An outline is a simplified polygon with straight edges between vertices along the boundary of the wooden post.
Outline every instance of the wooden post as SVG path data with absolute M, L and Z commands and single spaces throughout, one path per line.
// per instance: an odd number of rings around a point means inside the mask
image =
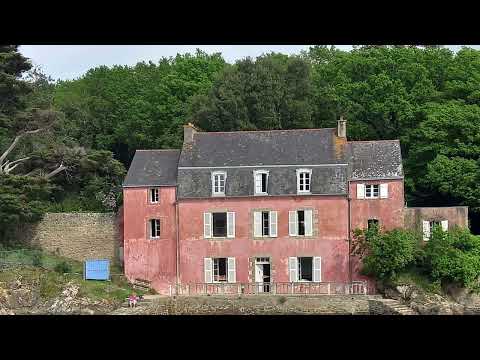
M 328 291 L 328 295 L 332 294 L 331 293 L 330 284 L 329 282 L 327 286 Z

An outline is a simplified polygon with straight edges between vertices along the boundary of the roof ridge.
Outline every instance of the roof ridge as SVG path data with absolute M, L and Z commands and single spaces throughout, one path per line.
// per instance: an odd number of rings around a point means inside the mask
M 369 142 L 390 142 L 394 141 L 399 142 L 401 141 L 398 139 L 393 139 L 389 140 L 387 139 L 382 139 L 380 140 L 349 140 L 348 143 L 352 143 Z
M 239 133 L 249 133 L 270 132 L 274 132 L 295 131 L 309 131 L 330 130 L 334 130 L 337 128 L 305 128 L 303 129 L 282 129 L 260 130 L 252 130 L 230 131 L 222 131 L 218 132 L 214 131 L 210 132 L 202 131 L 196 132 L 195 135 L 202 134 L 218 134 Z
M 181 151 L 181 149 L 138 149 L 135 151 L 140 151 L 144 152 L 149 151 Z

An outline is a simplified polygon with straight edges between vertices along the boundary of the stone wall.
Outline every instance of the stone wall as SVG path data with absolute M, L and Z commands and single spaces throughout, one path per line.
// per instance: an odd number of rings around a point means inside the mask
M 466 228 L 468 227 L 468 207 L 464 206 L 456 206 L 454 207 L 413 207 L 404 209 L 404 224 L 405 228 L 419 231 L 422 232 L 422 221 L 437 221 L 448 220 L 448 225 L 450 229 L 455 225 Z
M 118 258 L 119 248 L 119 240 L 121 236 L 119 229 L 117 216 L 113 213 L 47 213 L 40 222 L 33 225 L 26 226 L 18 230 L 18 236 L 19 240 L 28 245 L 32 245 L 47 251 L 56 253 L 66 257 L 81 261 L 88 259 L 109 259 L 115 262 Z
M 380 297 L 376 295 L 369 296 L 361 295 L 301 296 L 288 296 L 256 295 L 254 296 L 213 296 L 165 297 L 157 300 L 151 304 L 150 312 L 159 315 L 204 314 L 228 315 L 233 314 L 338 314 L 344 315 L 353 314 L 369 314 L 369 299 L 375 299 Z

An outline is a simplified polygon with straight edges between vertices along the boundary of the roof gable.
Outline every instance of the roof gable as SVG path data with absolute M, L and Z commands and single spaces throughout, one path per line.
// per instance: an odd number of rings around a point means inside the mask
M 175 186 L 177 181 L 177 174 L 178 162 L 180 155 L 180 150 L 137 150 L 130 166 L 123 185 L 125 187 L 150 186 Z

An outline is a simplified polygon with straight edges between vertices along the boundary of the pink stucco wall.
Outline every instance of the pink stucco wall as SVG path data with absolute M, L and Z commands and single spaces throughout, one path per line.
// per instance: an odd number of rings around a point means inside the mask
M 150 204 L 148 197 L 148 188 L 124 188 L 124 261 L 125 273 L 128 279 L 132 280 L 136 278 L 151 281 L 153 287 L 160 293 L 168 294 L 170 284 L 175 284 L 176 270 L 176 234 L 175 201 L 175 187 L 159 187 L 160 202 L 156 204 Z M 161 225 L 161 234 L 159 239 L 149 239 L 148 224 L 148 219 L 160 219 Z
M 253 271 L 248 260 L 253 257 L 271 257 L 272 282 L 289 282 L 288 265 L 288 256 L 322 256 L 322 281 L 333 281 L 344 282 L 348 281 L 348 251 L 347 198 L 338 196 L 294 196 L 296 197 L 233 198 L 225 199 L 217 198 L 197 200 L 182 200 L 179 204 L 179 212 L 180 260 L 179 271 L 181 283 L 204 283 L 204 257 L 236 257 L 236 281 L 244 283 L 254 281 Z M 235 213 L 235 239 L 205 239 L 203 233 L 203 212 L 230 211 Z M 309 207 L 315 210 L 313 224 L 314 236 L 310 238 L 300 237 L 289 237 L 288 232 L 288 211 Z M 278 212 L 278 238 L 253 239 L 253 210 L 274 210 Z
M 368 223 L 368 219 L 378 219 L 380 227 L 385 230 L 390 230 L 403 227 L 404 193 L 404 189 L 403 180 L 377 180 L 375 181 L 356 181 L 350 183 L 349 188 L 351 199 L 351 227 L 352 231 L 357 228 L 367 228 Z M 357 199 L 357 183 L 370 184 L 388 183 L 388 198 L 384 199 Z M 357 258 L 352 257 L 351 261 L 352 271 L 352 280 L 368 280 L 372 280 L 360 274 L 361 265 L 361 261 Z

